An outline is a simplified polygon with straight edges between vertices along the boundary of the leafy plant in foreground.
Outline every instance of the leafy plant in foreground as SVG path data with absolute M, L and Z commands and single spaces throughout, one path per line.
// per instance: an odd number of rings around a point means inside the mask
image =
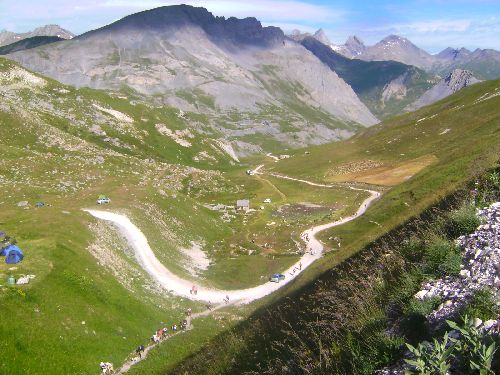
M 448 333 L 445 333 L 442 343 L 435 339 L 433 340 L 433 344 L 426 342 L 420 343 L 416 348 L 410 344 L 406 344 L 409 350 L 414 354 L 416 358 L 412 360 L 404 360 L 409 364 L 415 367 L 417 370 L 408 370 L 407 374 L 424 375 L 433 375 L 437 374 L 442 375 L 446 375 L 451 365 L 451 359 L 453 355 L 455 344 L 448 339 Z
M 457 353 L 459 357 L 469 363 L 469 370 L 478 370 L 481 375 L 485 375 L 494 374 L 492 367 L 493 358 L 496 351 L 496 345 L 494 341 L 488 342 L 487 337 L 483 337 L 480 331 L 475 327 L 474 320 L 465 316 L 464 321 L 464 326 L 462 327 L 452 321 L 447 321 L 448 325 L 461 333 L 461 339 L 455 340 L 456 344 Z

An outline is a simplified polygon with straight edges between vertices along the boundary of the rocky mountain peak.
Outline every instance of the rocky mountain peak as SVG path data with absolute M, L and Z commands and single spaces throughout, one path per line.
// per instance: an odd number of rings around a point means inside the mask
M 331 45 L 331 43 L 329 39 L 323 29 L 320 28 L 320 29 L 316 31 L 313 35 L 314 38 L 322 43 L 326 45 Z
M 362 40 L 358 38 L 358 37 L 354 35 L 355 36 L 349 36 L 345 44 L 346 49 L 350 51 L 353 56 L 355 56 L 359 55 L 365 51 L 366 47 Z
M 437 58 L 446 60 L 447 61 L 453 61 L 459 59 L 464 58 L 470 55 L 471 53 L 472 52 L 465 48 L 457 49 L 456 49 L 449 47 L 448 47 L 436 55 Z
M 72 39 L 75 35 L 72 33 L 66 30 L 60 26 L 55 24 L 49 24 L 51 25 L 47 25 L 34 29 L 32 33 L 38 36 L 56 36 L 63 39 Z
M 278 27 L 263 27 L 261 23 L 255 18 L 251 17 L 243 19 L 239 19 L 234 17 L 227 18 L 223 17 L 216 17 L 206 9 L 202 7 L 195 7 L 187 5 L 174 5 L 161 7 L 133 14 L 100 29 L 82 35 L 82 39 L 99 32 L 106 31 L 148 30 L 159 32 L 166 32 L 177 29 L 183 26 L 192 25 L 200 27 L 213 39 L 220 41 L 229 41 L 236 44 L 245 44 L 266 46 L 282 42 L 285 37 L 283 32 Z
M 415 110 L 429 104 L 433 103 L 450 95 L 464 88 L 480 81 L 474 77 L 471 71 L 459 69 L 455 69 L 434 86 L 428 90 L 416 101 L 407 107 L 406 110 Z

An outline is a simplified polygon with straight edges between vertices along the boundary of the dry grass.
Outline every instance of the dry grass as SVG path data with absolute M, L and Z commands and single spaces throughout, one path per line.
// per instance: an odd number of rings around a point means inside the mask
M 387 165 L 358 171 L 347 174 L 332 176 L 329 181 L 340 182 L 361 182 L 375 185 L 392 186 L 398 185 L 407 180 L 426 167 L 438 161 L 437 157 L 433 155 L 425 155 L 415 159 L 391 165 Z

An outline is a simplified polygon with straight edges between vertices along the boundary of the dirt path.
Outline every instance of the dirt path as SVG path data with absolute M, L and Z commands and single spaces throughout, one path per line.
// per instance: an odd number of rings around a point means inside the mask
M 256 178 L 270 185 L 272 189 L 276 191 L 280 196 L 283 201 L 287 200 L 286 199 L 286 195 L 277 187 L 270 181 L 268 179 L 261 177 L 262 175 L 258 173 L 256 174 Z
M 292 281 L 302 271 L 323 255 L 323 245 L 314 237 L 319 232 L 348 222 L 362 215 L 373 201 L 379 197 L 380 193 L 375 191 L 349 187 L 353 190 L 365 191 L 370 193 L 370 197 L 364 200 L 355 214 L 333 222 L 313 227 L 303 232 L 301 236 L 306 245 L 307 252 L 294 264 L 282 272 L 287 277 L 279 283 L 267 282 L 256 287 L 237 290 L 222 290 L 198 286 L 198 294 L 190 294 L 193 281 L 184 279 L 172 273 L 157 259 L 146 238 L 139 228 L 132 223 L 127 216 L 113 212 L 89 209 L 85 210 L 94 217 L 112 222 L 125 237 L 133 249 L 137 260 L 147 273 L 173 294 L 193 300 L 209 302 L 219 304 L 228 296 L 231 304 L 246 304 L 270 294 Z M 278 177 L 305 183 L 315 186 L 332 187 L 331 185 L 318 184 L 285 176 L 274 175 Z M 259 173 L 261 168 L 257 168 L 254 172 Z
M 149 245 L 145 236 L 126 216 L 107 211 L 84 209 L 94 217 L 112 222 L 126 238 L 134 250 L 135 256 L 139 263 L 153 278 L 159 282 L 172 293 L 192 300 L 207 301 L 211 303 L 216 303 L 214 307 L 186 318 L 188 322 L 188 330 L 192 329 L 192 320 L 200 317 L 209 316 L 212 312 L 229 305 L 221 302 L 227 295 L 230 300 L 229 304 L 245 304 L 265 296 L 279 289 L 291 281 L 310 265 L 323 255 L 323 246 L 315 236 L 321 231 L 344 224 L 362 215 L 368 208 L 373 201 L 380 197 L 380 192 L 350 187 L 351 190 L 364 191 L 370 193 L 369 197 L 363 201 L 355 214 L 337 221 L 313 227 L 303 232 L 300 237 L 306 244 L 306 251 L 299 261 L 283 272 L 286 276 L 285 280 L 278 283 L 267 282 L 257 287 L 238 290 L 221 290 L 199 287 L 196 295 L 190 293 L 193 282 L 189 280 L 185 280 L 177 276 L 164 267 L 155 256 Z M 141 358 L 132 355 L 117 372 L 117 374 L 124 374 L 133 366 L 146 358 L 150 350 L 178 334 L 182 334 L 186 331 L 182 331 L 169 336 L 158 344 L 150 344 L 146 346 Z M 314 186 L 331 188 L 335 185 L 325 185 L 281 175 L 268 173 L 275 177 L 304 183 Z M 252 173 L 259 175 L 263 165 L 259 165 Z

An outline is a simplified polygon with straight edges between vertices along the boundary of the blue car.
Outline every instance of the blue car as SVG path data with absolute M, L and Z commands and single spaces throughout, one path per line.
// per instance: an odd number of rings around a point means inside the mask
M 280 281 L 285 279 L 285 275 L 281 274 L 274 274 L 268 279 L 272 282 L 274 282 L 279 283 Z

